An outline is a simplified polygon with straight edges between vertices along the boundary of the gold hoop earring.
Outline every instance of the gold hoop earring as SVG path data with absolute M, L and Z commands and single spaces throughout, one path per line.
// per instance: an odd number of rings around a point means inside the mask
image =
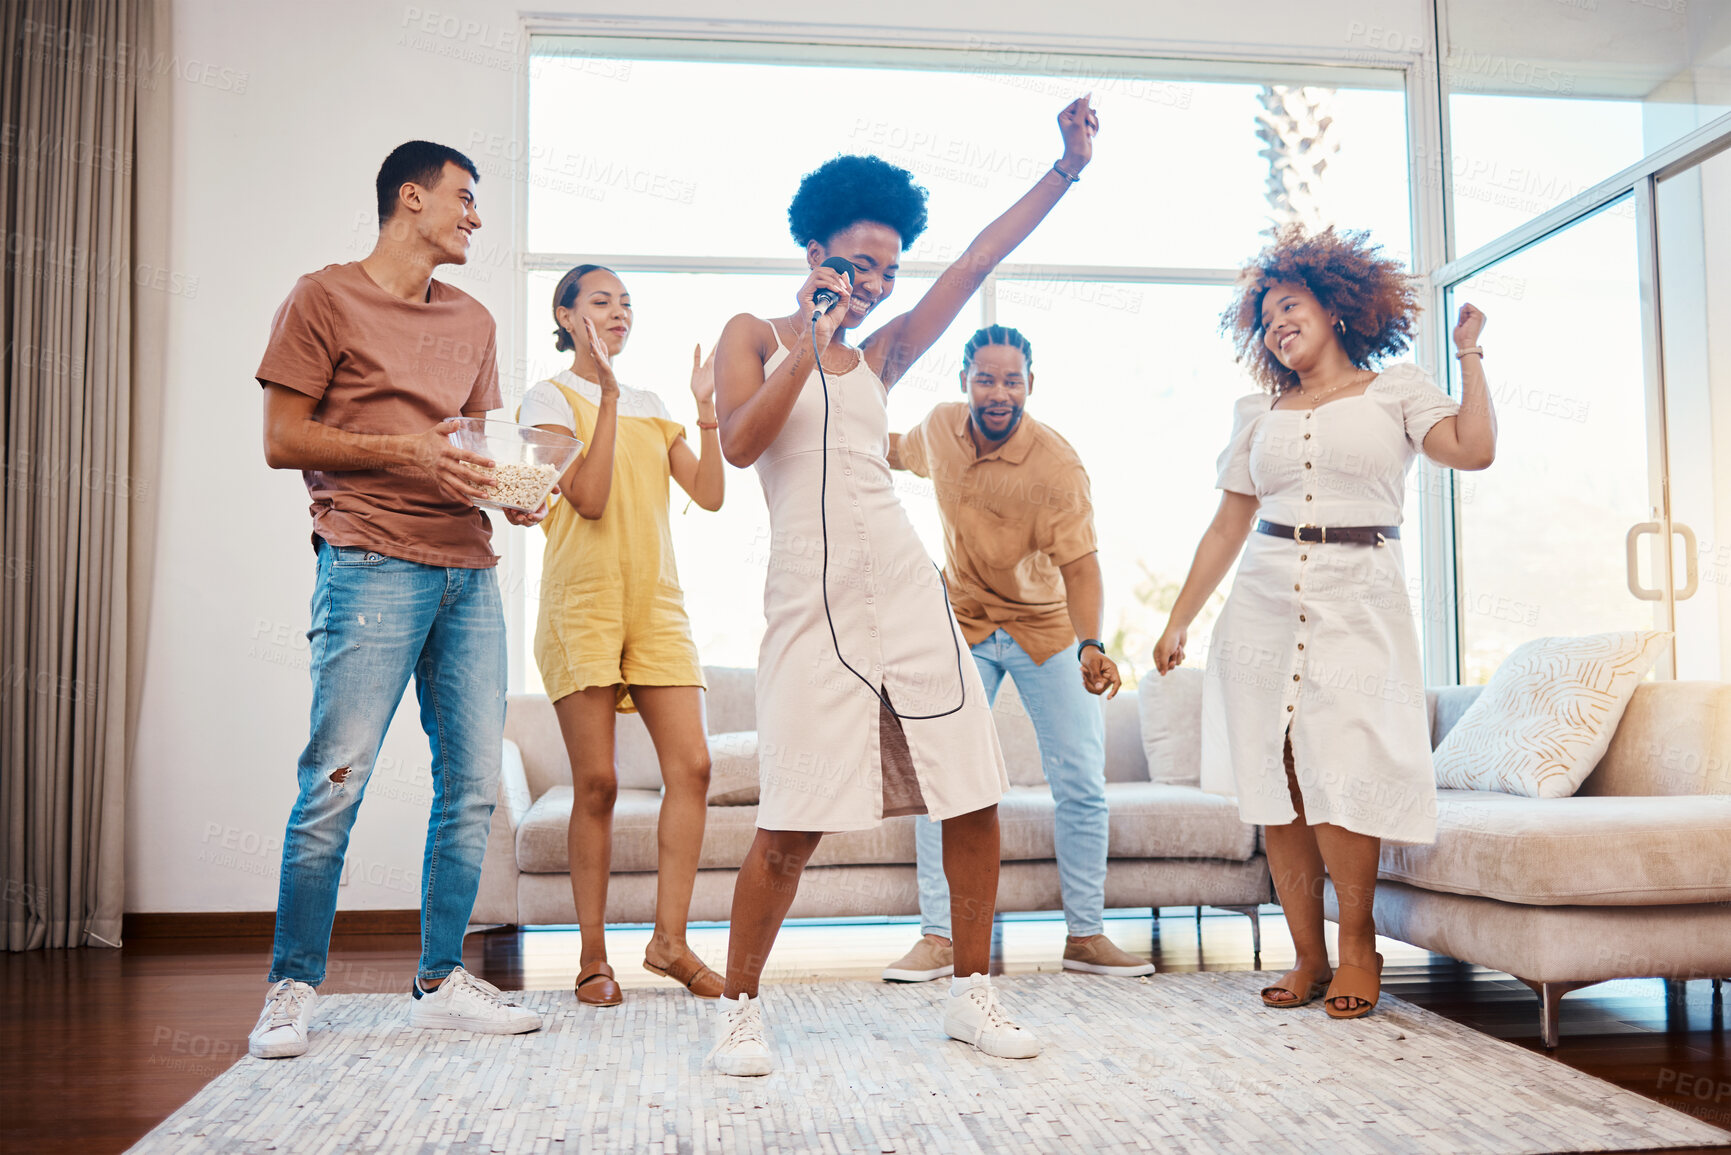
M 1346 327 L 1342 319 L 1337 318 L 1333 326 L 1336 332 L 1341 336 L 1345 336 L 1346 332 Z

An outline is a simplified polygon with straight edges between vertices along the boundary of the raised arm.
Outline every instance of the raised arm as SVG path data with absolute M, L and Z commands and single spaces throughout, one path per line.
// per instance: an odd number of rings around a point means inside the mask
M 1090 96 L 1083 96 L 1066 107 L 1058 116 L 1064 152 L 1054 168 L 1043 174 L 1026 194 L 976 236 L 961 256 L 947 268 L 915 307 L 879 328 L 862 346 L 868 362 L 888 389 L 944 333 L 989 273 L 1035 229 L 1068 190 L 1091 159 L 1092 139 L 1098 129 L 1098 119 L 1090 105 Z
M 1462 403 L 1458 415 L 1440 420 L 1424 438 L 1424 454 L 1440 465 L 1461 470 L 1481 470 L 1494 463 L 1496 443 L 1496 422 L 1482 363 L 1482 354 L 1476 351 L 1460 355 L 1462 375 Z M 1486 321 L 1485 314 L 1469 303 L 1462 303 L 1453 333 L 1457 352 L 1477 348 L 1480 334 Z
M 1259 504 L 1255 495 L 1224 491 L 1216 514 L 1198 546 L 1192 565 L 1172 610 L 1165 630 L 1153 649 L 1153 661 L 1158 672 L 1163 675 L 1182 662 L 1188 627 L 1215 591 L 1240 554 L 1251 530 Z

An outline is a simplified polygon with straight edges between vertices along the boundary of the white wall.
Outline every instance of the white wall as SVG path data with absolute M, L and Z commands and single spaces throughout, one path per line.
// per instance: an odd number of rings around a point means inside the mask
M 127 911 L 273 910 L 282 831 L 295 791 L 295 761 L 306 738 L 310 696 L 304 639 L 313 574 L 305 491 L 297 474 L 268 471 L 262 462 L 257 367 L 272 314 L 298 274 L 364 254 L 373 239 L 372 180 L 382 156 L 403 140 L 422 136 L 466 149 L 494 135 L 517 138 L 519 82 L 509 52 L 490 47 L 518 30 L 518 9 L 504 0 L 403 4 L 338 0 L 179 0 L 174 5 L 172 270 L 185 290 L 172 300 L 160 518 L 141 725 L 129 786 Z M 1244 0 L 1228 5 L 1136 0 L 1096 6 L 1092 22 L 1042 0 L 885 1 L 849 14 L 891 29 L 954 29 L 1015 43 L 1018 38 L 1080 36 L 1205 55 L 1226 45 L 1276 56 L 1328 52 L 1359 61 L 1428 39 L 1428 6 L 1419 0 L 1330 0 L 1295 6 L 1282 0 Z M 345 909 L 416 907 L 430 782 L 427 746 L 417 728 L 412 696 L 387 737 L 352 839 Z M 495 312 L 507 373 L 519 353 L 511 266 L 482 262 L 450 277 Z M 506 178 L 487 174 L 480 187 L 483 227 L 477 248 L 509 255 L 517 196 Z M 805 22 L 814 8 L 786 0 L 756 0 L 740 19 Z M 714 10 L 693 0 L 647 0 L 635 15 L 698 20 Z M 432 12 L 459 34 L 415 31 Z M 582 11 L 578 5 L 541 0 L 536 11 Z M 752 147 L 774 147 L 770 132 Z

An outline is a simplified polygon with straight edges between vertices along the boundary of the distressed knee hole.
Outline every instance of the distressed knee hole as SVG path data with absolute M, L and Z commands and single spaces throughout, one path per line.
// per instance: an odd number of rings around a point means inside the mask
M 342 785 L 346 780 L 350 771 L 350 767 L 345 766 L 332 771 L 329 777 L 333 784 Z

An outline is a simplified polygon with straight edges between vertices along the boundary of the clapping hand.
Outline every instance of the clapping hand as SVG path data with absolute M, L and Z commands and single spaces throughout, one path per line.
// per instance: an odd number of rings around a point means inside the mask
M 582 320 L 597 371 L 597 383 L 603 397 L 618 397 L 619 387 L 610 362 L 610 355 L 599 335 L 592 320 L 585 315 Z
M 715 393 L 714 354 L 713 346 L 708 358 L 702 358 L 700 343 L 694 347 L 690 388 L 695 400 L 700 408 L 707 403 L 712 401 Z

